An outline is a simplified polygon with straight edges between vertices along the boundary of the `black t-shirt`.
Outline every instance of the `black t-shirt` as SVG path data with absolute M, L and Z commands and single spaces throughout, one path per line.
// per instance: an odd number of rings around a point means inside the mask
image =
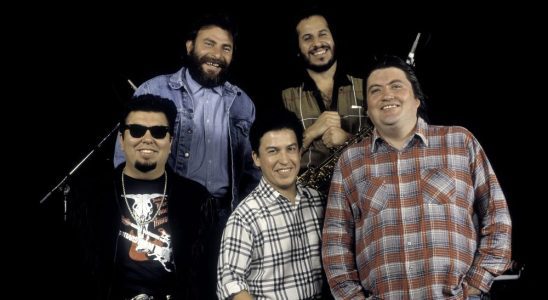
M 172 294 L 175 279 L 171 240 L 171 234 L 168 224 L 167 204 L 169 200 L 166 195 L 165 184 L 165 175 L 155 180 L 139 180 L 124 175 L 123 186 L 120 202 L 122 209 L 121 229 L 119 233 L 117 251 L 117 281 L 124 295 L 130 297 L 141 293 L 152 294 Z

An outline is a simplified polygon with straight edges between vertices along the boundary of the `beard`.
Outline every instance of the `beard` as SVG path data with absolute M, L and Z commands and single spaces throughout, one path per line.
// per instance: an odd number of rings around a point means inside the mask
M 320 46 L 322 47 L 317 47 L 312 49 L 310 52 L 314 51 L 321 48 L 325 48 L 331 51 L 332 55 L 330 59 L 328 61 L 321 65 L 313 64 L 311 62 L 307 55 L 300 53 L 301 55 L 300 56 L 306 68 L 318 73 L 324 72 L 328 70 L 336 61 L 336 56 L 334 48 L 332 48 L 328 46 Z
M 229 64 L 223 59 L 218 59 L 211 57 L 204 56 L 199 58 L 193 49 L 189 56 L 189 60 L 188 69 L 190 74 L 194 80 L 202 86 L 207 88 L 211 88 L 222 85 L 227 81 L 228 73 L 228 68 Z M 210 63 L 218 64 L 221 70 L 217 75 L 209 73 L 203 70 L 202 65 L 209 62 Z
M 156 162 L 150 163 L 145 163 L 137 161 L 135 163 L 135 168 L 140 171 L 144 173 L 146 173 L 156 169 L 157 165 L 157 163 Z

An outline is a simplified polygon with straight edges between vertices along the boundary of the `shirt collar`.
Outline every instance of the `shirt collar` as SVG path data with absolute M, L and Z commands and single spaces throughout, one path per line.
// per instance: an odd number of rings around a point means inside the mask
M 280 195 L 280 193 L 273 188 L 263 176 L 260 181 L 258 187 L 259 193 L 260 191 L 260 197 L 261 197 L 267 202 L 274 202 Z
M 350 85 L 351 83 L 349 79 L 341 70 L 340 66 L 338 64 L 334 77 L 334 90 L 341 86 Z M 303 73 L 303 90 L 307 90 L 312 91 L 317 90 L 316 84 L 315 83 L 305 69 Z
M 193 79 L 189 72 L 188 67 L 185 72 L 185 75 L 187 83 L 191 93 L 194 95 L 200 91 L 202 89 L 209 89 L 222 96 L 223 87 L 222 85 L 211 88 L 206 88 L 202 86 L 197 82 Z
M 273 203 L 279 199 L 285 202 L 289 203 L 287 199 L 282 195 L 273 187 L 270 184 L 263 175 L 260 181 L 258 188 L 260 192 L 260 197 L 262 197 L 265 202 L 269 203 Z M 304 189 L 303 190 L 301 186 L 297 185 L 297 192 L 295 204 L 298 205 L 302 197 Z
M 427 147 L 429 146 L 427 136 L 428 128 L 428 124 L 420 117 L 418 117 L 418 120 L 416 128 L 415 134 L 419 139 L 420 137 L 421 142 Z
M 407 146 L 413 138 L 418 138 L 423 145 L 427 147 L 428 147 L 428 141 L 427 136 L 428 124 L 420 117 L 418 117 L 417 124 L 415 128 L 415 132 L 406 144 Z M 380 136 L 375 128 L 373 131 L 371 150 L 372 153 L 377 151 L 378 145 L 382 142 L 384 142 L 384 139 Z

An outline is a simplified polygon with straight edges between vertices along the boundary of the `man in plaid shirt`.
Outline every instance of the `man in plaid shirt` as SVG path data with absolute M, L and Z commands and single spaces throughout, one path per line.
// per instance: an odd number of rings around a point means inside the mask
M 217 294 L 220 299 L 286 299 L 290 300 L 305 299 L 320 299 L 322 290 L 321 245 L 321 227 L 323 220 L 325 198 L 316 191 L 296 184 L 300 163 L 300 153 L 303 130 L 295 115 L 287 111 L 264 118 L 257 118 L 251 129 L 250 138 L 254 163 L 262 172 L 262 178 L 258 186 L 242 201 L 231 215 L 224 230 L 218 264 L 218 275 Z
M 334 172 L 324 222 L 322 253 L 324 266 L 331 290 L 336 299 L 365 299 L 369 295 L 377 299 L 471 299 L 489 291 L 494 278 L 509 267 L 511 255 L 511 222 L 505 198 L 490 164 L 481 146 L 471 133 L 462 127 L 434 126 L 428 124 L 420 116 L 424 97 L 413 69 L 400 58 L 389 56 L 378 61 L 368 76 L 366 88 L 368 116 L 375 127 L 372 135 L 343 153 Z

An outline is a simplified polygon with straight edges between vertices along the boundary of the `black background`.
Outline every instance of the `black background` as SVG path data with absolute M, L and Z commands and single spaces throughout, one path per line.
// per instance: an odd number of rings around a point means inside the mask
M 430 122 L 434 124 L 465 126 L 476 136 L 484 148 L 497 175 L 508 202 L 513 221 L 513 257 L 527 266 L 523 278 L 516 282 L 496 282 L 493 288 L 497 299 L 509 299 L 525 293 L 536 294 L 539 288 L 542 257 L 538 247 L 542 225 L 540 205 L 546 198 L 540 180 L 542 153 L 537 144 L 543 129 L 539 102 L 545 100 L 545 80 L 533 74 L 546 71 L 539 66 L 543 60 L 538 40 L 546 37 L 539 20 L 534 17 L 535 8 L 458 6 L 447 4 L 442 7 L 412 7 L 389 3 L 382 5 L 367 3 L 356 4 L 350 1 L 335 1 L 323 4 L 332 14 L 337 25 L 337 50 L 340 60 L 348 64 L 352 73 L 363 76 L 364 67 L 374 56 L 389 53 L 406 57 L 417 33 L 423 33 L 415 55 L 417 72 L 426 93 Z M 148 3 L 122 9 L 99 5 L 62 8 L 70 12 L 45 16 L 35 35 L 43 37 L 40 41 L 44 67 L 28 70 L 46 84 L 38 94 L 49 95 L 33 102 L 37 132 L 32 138 L 32 143 L 39 146 L 38 160 L 34 168 L 38 180 L 33 184 L 32 199 L 37 202 L 71 170 L 116 124 L 120 109 L 133 93 L 126 80 L 130 79 L 137 85 L 156 75 L 175 72 L 181 67 L 185 34 L 194 17 L 207 10 L 226 10 L 235 16 L 240 26 L 240 39 L 236 50 L 230 81 L 242 87 L 255 102 L 259 118 L 278 99 L 279 91 L 301 70 L 297 60 L 290 14 L 297 5 L 271 2 L 248 4 L 211 2 L 190 4 Z M 55 192 L 40 208 L 41 234 L 46 243 L 63 244 L 63 201 L 61 193 Z M 108 164 L 112 153 L 113 141 L 111 137 L 83 168 L 90 169 L 100 164 Z M 64 264 L 67 257 L 53 248 L 47 260 Z

